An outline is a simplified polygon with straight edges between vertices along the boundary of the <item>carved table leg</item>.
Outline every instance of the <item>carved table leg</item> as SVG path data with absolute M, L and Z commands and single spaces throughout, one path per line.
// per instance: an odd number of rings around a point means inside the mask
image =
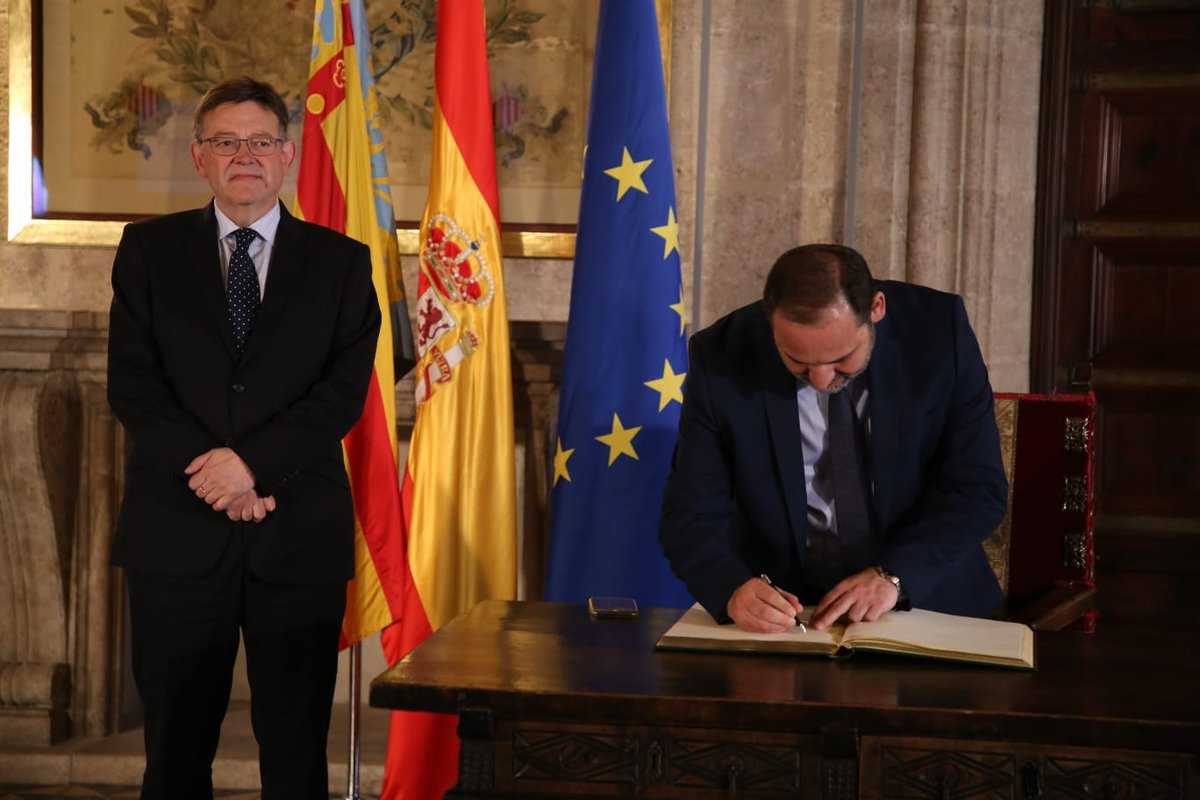
M 458 734 L 460 741 L 459 776 L 458 783 L 444 796 L 449 800 L 470 800 L 489 796 L 495 782 L 494 720 L 492 712 L 488 709 L 463 708 L 459 714 Z

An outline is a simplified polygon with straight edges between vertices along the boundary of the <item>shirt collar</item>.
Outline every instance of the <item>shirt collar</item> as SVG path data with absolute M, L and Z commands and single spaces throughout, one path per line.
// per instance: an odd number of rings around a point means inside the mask
M 276 202 L 269 211 L 249 226 L 263 239 L 266 244 L 272 244 L 281 218 L 280 204 Z M 218 223 L 218 231 L 219 239 L 223 239 L 230 235 L 240 227 L 225 215 L 221 210 L 218 204 L 214 201 L 213 205 Z

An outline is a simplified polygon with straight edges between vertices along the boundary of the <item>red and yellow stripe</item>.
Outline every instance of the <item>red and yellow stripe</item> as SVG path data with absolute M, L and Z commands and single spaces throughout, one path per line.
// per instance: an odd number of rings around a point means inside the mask
M 401 496 L 408 525 L 408 563 L 412 578 L 400 623 L 383 632 L 385 655 L 392 664 L 428 635 L 484 598 L 514 598 L 516 590 L 516 503 L 510 351 L 500 248 L 499 209 L 486 52 L 483 4 L 478 0 L 439 0 L 436 54 L 436 83 L 430 188 L 421 228 L 421 272 L 418 290 L 418 330 L 432 332 L 419 340 L 418 407 Z M 456 781 L 458 744 L 454 716 L 401 712 L 393 715 L 382 798 L 390 800 L 440 797 Z
M 386 214 L 378 209 L 380 183 L 387 192 L 387 174 L 378 174 L 386 159 L 372 159 L 384 148 L 378 130 L 378 100 L 369 67 L 369 53 L 359 54 L 354 33 L 354 19 L 363 19 L 362 0 L 316 0 L 312 58 L 307 89 L 296 206 L 297 216 L 343 233 L 370 246 L 373 280 L 378 298 L 394 299 L 399 285 L 399 257 L 388 196 Z M 349 645 L 399 620 L 411 582 L 406 555 L 405 518 L 402 507 L 397 465 L 396 416 L 394 391 L 397 339 L 404 340 L 392 325 L 393 317 L 385 309 L 363 416 L 342 442 L 356 509 L 356 575 L 348 587 L 348 603 L 342 631 L 342 646 Z M 332 35 L 327 41 L 322 31 L 323 16 Z

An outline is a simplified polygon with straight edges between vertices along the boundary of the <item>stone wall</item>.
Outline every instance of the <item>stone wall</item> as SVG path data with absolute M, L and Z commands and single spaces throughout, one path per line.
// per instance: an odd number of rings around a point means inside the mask
M 121 432 L 108 410 L 104 382 L 105 315 L 83 312 L 0 310 L 0 471 L 0 626 L 0 741 L 16 744 L 46 744 L 69 735 L 97 735 L 114 731 L 124 690 L 120 665 L 121 589 L 107 560 L 124 462 Z
M 686 271 L 698 288 L 700 325 L 760 296 L 762 282 L 776 255 L 794 244 L 816 241 L 846 242 L 862 250 L 877 277 L 908 280 L 963 294 L 997 391 L 1022 391 L 1027 389 L 1042 0 L 868 0 L 862 4 L 859 80 L 853 75 L 855 0 L 676 2 L 671 121 L 680 191 L 680 240 Z M 707 57 L 706 106 L 698 92 Z M 857 94 L 860 110 L 856 121 L 852 113 Z

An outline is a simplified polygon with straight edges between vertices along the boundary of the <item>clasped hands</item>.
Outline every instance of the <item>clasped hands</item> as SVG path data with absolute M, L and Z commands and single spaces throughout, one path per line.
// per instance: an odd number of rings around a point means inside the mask
M 876 620 L 884 613 L 894 608 L 899 598 L 898 588 L 873 568 L 869 568 L 844 579 L 834 586 L 819 602 L 808 625 L 809 629 L 824 630 L 844 615 L 852 622 Z M 795 618 L 804 608 L 794 595 L 755 577 L 748 580 L 735 591 L 727 603 L 726 611 L 738 627 L 749 632 L 770 633 L 784 632 L 796 626 Z
M 184 470 L 189 477 L 188 486 L 200 498 L 219 512 L 224 512 L 231 520 L 260 522 L 271 512 L 276 510 L 277 505 L 273 496 L 259 497 L 254 488 L 255 478 L 246 464 L 232 449 L 223 447 L 210 450 L 194 458 Z

